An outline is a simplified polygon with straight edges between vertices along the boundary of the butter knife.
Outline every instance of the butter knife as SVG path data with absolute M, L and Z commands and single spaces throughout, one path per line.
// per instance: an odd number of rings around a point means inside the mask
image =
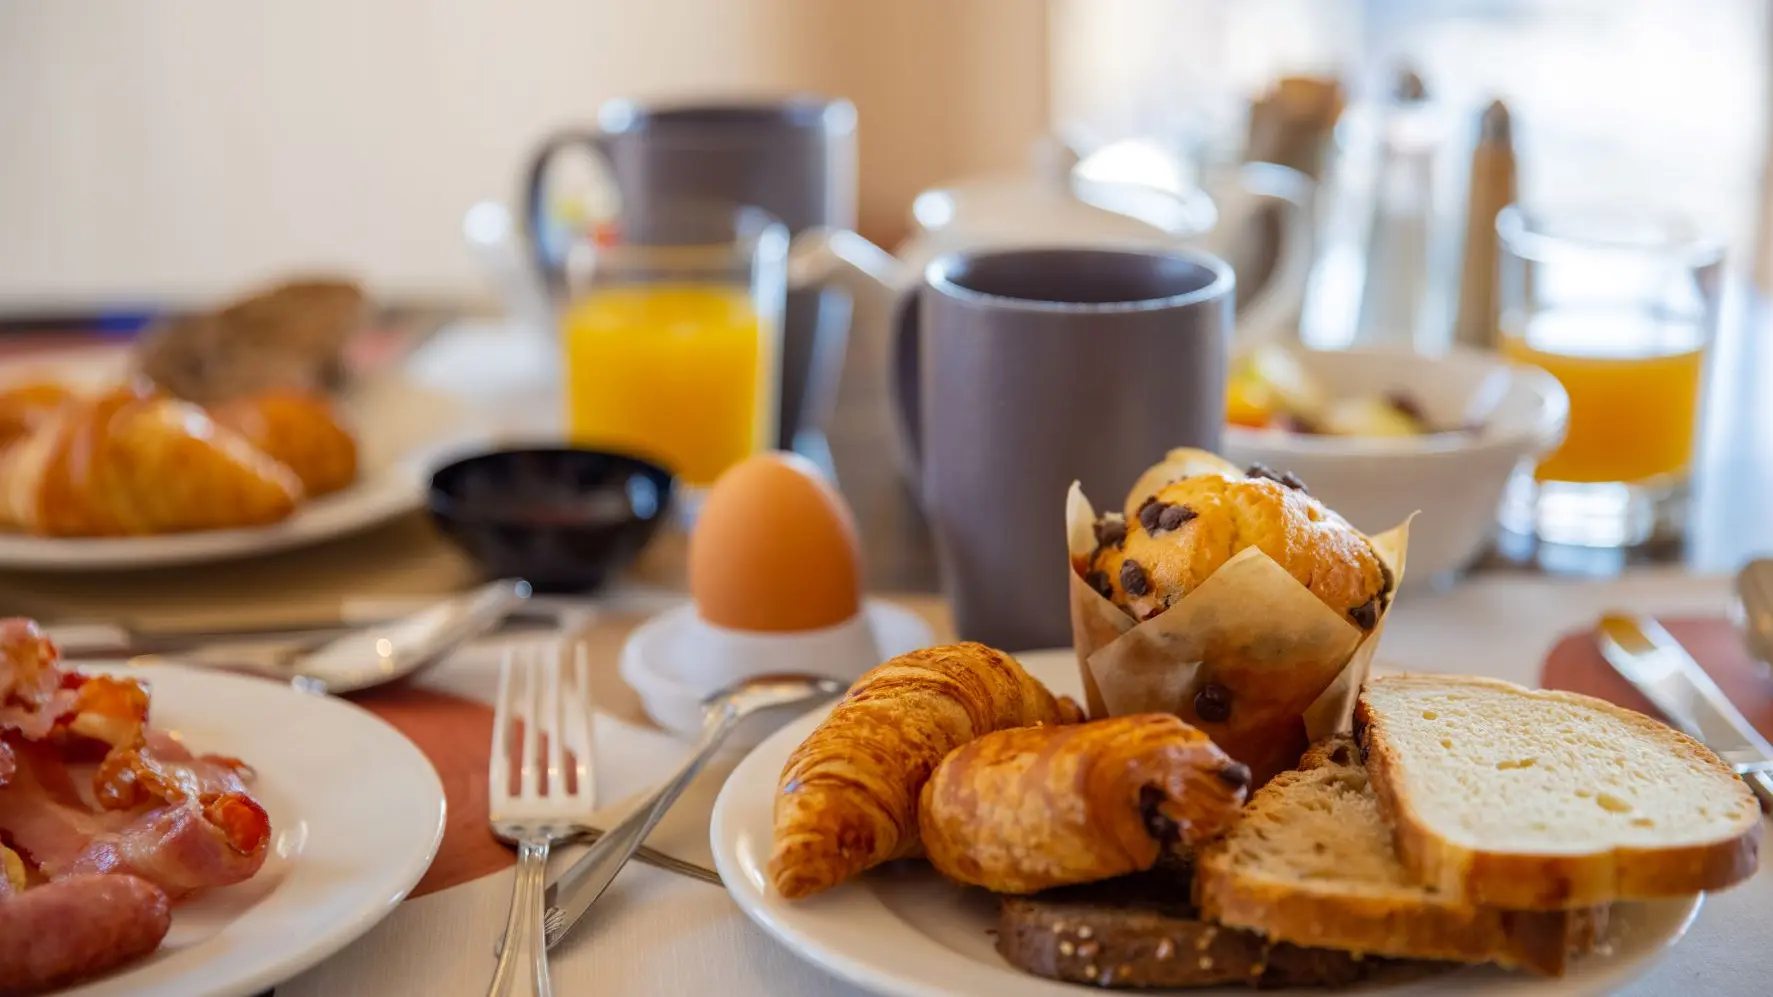
M 1686 650 L 1662 626 L 1649 618 L 1620 613 L 1604 614 L 1595 626 L 1595 640 L 1604 658 L 1676 727 L 1706 745 L 1741 775 L 1761 802 L 1762 811 L 1773 811 L 1773 746 L 1754 729 Z

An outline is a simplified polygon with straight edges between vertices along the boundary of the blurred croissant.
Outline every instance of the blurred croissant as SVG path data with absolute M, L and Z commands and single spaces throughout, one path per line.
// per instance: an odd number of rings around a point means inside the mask
M 63 406 L 75 398 L 74 392 L 66 386 L 56 382 L 28 382 L 0 390 L 0 444 L 4 444 L 24 435 L 44 422 Z
M 357 476 L 358 456 L 355 439 L 339 422 L 328 400 L 317 395 L 296 391 L 272 391 L 210 406 L 208 411 L 216 423 L 239 434 L 260 450 L 289 467 L 300 479 L 306 496 L 312 497 L 336 491 L 351 484 Z
M 919 815 L 920 836 L 930 864 L 950 879 L 1005 894 L 1027 894 L 1051 888 L 1098 881 L 1151 869 L 1165 849 L 1190 848 L 1225 831 L 1237 818 L 1251 780 L 1250 769 L 1227 756 L 1203 732 L 1168 714 L 1139 714 L 1068 726 L 1013 729 L 987 735 L 950 753 L 924 786 Z
M 774 809 L 774 843 L 768 870 L 777 892 L 791 900 L 820 892 L 885 861 L 916 855 L 919 849 L 917 808 L 923 785 L 942 758 L 958 746 L 993 731 L 1039 724 L 1075 723 L 1082 715 L 1075 702 L 1055 697 L 1010 656 L 975 642 L 911 651 L 865 673 L 821 725 L 792 754 L 783 770 Z
M 233 432 L 215 425 L 204 411 L 193 404 L 131 388 L 118 388 L 96 397 L 69 402 L 0 451 L 0 524 L 37 534 L 66 537 L 134 535 L 264 525 L 289 516 L 303 496 L 302 485 L 295 473 Z

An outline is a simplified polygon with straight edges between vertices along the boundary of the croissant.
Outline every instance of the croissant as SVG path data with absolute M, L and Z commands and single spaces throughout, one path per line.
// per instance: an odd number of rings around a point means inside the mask
M 217 424 L 235 431 L 260 450 L 289 467 L 300 478 L 306 496 L 324 495 L 350 485 L 357 475 L 358 455 L 355 439 L 339 422 L 329 402 L 322 396 L 291 390 L 268 392 L 210 406 L 208 410 Z
M 937 870 L 952 880 L 1006 894 L 1027 894 L 1055 887 L 1092 882 L 1151 869 L 1167 848 L 1196 845 L 1223 832 L 1236 820 L 1251 781 L 1250 769 L 1227 756 L 1202 732 L 1169 714 L 1126 715 L 1073 726 L 1008 730 L 986 735 L 954 751 L 940 764 L 922 790 L 919 828 L 928 859 Z
M 0 524 L 44 535 L 68 537 L 148 534 L 269 524 L 290 515 L 303 495 L 300 482 L 293 472 L 234 433 L 213 424 L 201 407 L 132 388 L 119 388 L 99 396 L 71 403 L 0 451 Z
M 1082 712 L 1070 699 L 1056 698 L 1010 656 L 975 642 L 919 650 L 887 661 L 860 677 L 837 707 L 791 755 L 782 773 L 774 809 L 774 845 L 767 870 L 778 893 L 792 900 L 820 892 L 885 861 L 915 855 L 919 851 L 917 806 L 924 782 L 944 756 L 959 745 L 992 731 L 1038 724 L 1075 723 Z
M 64 385 L 53 382 L 32 382 L 12 386 L 0 392 L 0 445 L 24 435 L 46 421 L 58 410 L 75 398 L 75 393 Z

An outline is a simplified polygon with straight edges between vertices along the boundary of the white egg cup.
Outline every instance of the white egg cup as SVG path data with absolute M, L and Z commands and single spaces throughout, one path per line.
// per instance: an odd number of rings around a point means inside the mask
M 630 635 L 620 655 L 620 676 L 636 691 L 649 718 L 679 737 L 694 739 L 702 729 L 701 701 L 708 695 L 741 679 L 770 672 L 804 672 L 851 682 L 881 661 L 929 645 L 934 638 L 929 626 L 914 613 L 891 603 L 869 598 L 854 618 L 832 627 L 804 632 L 747 632 L 720 627 L 703 620 L 689 603 L 665 611 L 645 622 Z M 734 741 L 753 744 L 769 731 L 750 723 L 733 734 Z

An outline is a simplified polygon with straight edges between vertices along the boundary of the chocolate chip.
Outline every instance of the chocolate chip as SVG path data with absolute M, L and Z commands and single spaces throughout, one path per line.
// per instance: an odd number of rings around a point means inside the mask
M 1243 789 L 1248 788 L 1252 780 L 1252 773 L 1248 766 L 1238 762 L 1232 762 L 1217 771 L 1219 779 L 1235 789 Z
M 1084 579 L 1086 584 L 1105 598 L 1112 598 L 1113 594 L 1112 585 L 1106 572 L 1099 570 L 1092 570 L 1085 574 Z
M 1166 799 L 1164 792 L 1158 787 L 1149 785 L 1140 788 L 1140 807 L 1143 823 L 1149 835 L 1160 843 L 1172 843 L 1180 840 L 1180 828 L 1176 821 L 1161 812 L 1160 806 Z
M 1246 476 L 1252 478 L 1266 478 L 1303 493 L 1309 492 L 1301 478 L 1291 472 L 1278 472 L 1263 464 L 1257 463 L 1250 466 L 1246 471 Z
M 1095 524 L 1094 531 L 1098 549 L 1109 547 L 1120 548 L 1124 542 L 1127 530 L 1124 520 L 1116 516 L 1106 516 Z
M 1155 534 L 1158 530 L 1162 514 L 1168 508 L 1167 504 L 1160 501 L 1155 498 L 1150 498 L 1138 509 L 1138 517 L 1141 525 L 1149 533 Z
M 1376 625 L 1380 611 L 1380 599 L 1376 596 L 1359 606 L 1349 610 L 1349 615 L 1353 621 L 1363 629 L 1370 630 Z
M 1348 746 L 1343 744 L 1334 749 L 1330 756 L 1330 761 L 1334 764 L 1340 766 L 1346 766 L 1351 764 L 1353 760 Z
M 1194 700 L 1194 711 L 1200 720 L 1214 723 L 1223 722 L 1230 717 L 1232 705 L 1232 695 L 1229 689 L 1216 683 L 1208 683 L 1198 692 Z
M 1150 593 L 1151 589 L 1149 578 L 1143 568 L 1135 561 L 1129 558 L 1123 561 L 1119 574 L 1120 585 L 1128 595 L 1136 597 L 1144 596 Z
M 1197 513 L 1185 505 L 1173 505 L 1165 508 L 1159 517 L 1159 526 L 1165 530 L 1174 530 L 1179 528 L 1187 522 L 1197 517 Z

